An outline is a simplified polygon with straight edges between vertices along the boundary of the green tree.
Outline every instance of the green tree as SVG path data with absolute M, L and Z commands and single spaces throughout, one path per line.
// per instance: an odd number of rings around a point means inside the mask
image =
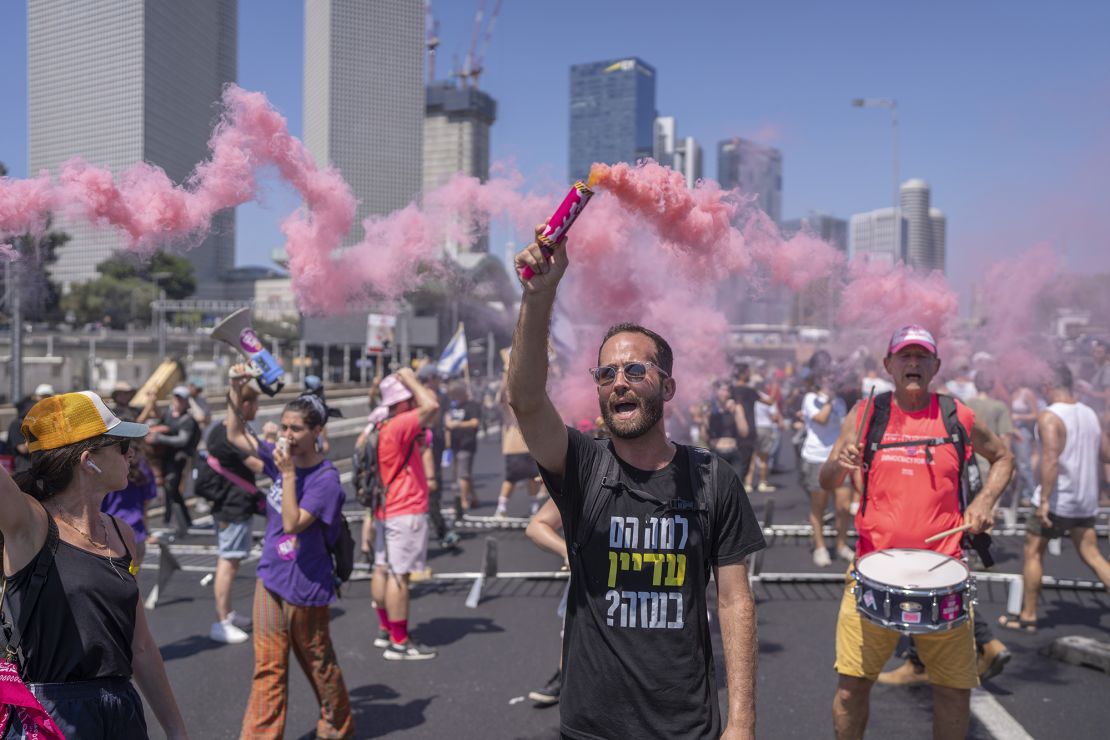
M 196 287 L 196 279 L 193 266 L 186 258 L 161 251 L 157 251 L 148 261 L 130 253 L 119 252 L 97 265 L 97 271 L 104 277 L 119 280 L 138 279 L 153 283 L 155 274 L 169 275 L 158 280 L 158 285 L 166 291 L 167 298 L 174 300 L 184 299 L 194 294 Z
M 134 324 L 149 324 L 151 316 L 150 304 L 157 298 L 157 289 L 151 282 L 135 277 L 121 279 L 110 275 L 103 275 L 95 280 L 73 286 L 61 300 L 61 309 L 68 313 L 72 312 L 76 324 L 104 322 L 113 328 L 121 329 Z

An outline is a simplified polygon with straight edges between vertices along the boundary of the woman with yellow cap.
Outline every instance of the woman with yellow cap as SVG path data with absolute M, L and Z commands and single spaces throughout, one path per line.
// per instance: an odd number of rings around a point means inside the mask
M 130 446 L 146 436 L 147 426 L 117 419 L 94 392 L 56 395 L 39 401 L 28 411 L 21 426 L 31 454 L 31 468 L 12 477 L 0 472 L 0 530 L 3 540 L 5 635 L 8 643 L 7 660 L 16 662 L 21 678 L 37 702 L 10 713 L 2 738 L 31 737 L 39 724 L 51 725 L 70 738 L 147 738 L 143 706 L 130 679 L 134 678 L 168 738 L 188 737 L 157 646 L 147 626 L 136 580 L 135 543 L 130 528 L 100 511 L 105 494 L 127 486 Z

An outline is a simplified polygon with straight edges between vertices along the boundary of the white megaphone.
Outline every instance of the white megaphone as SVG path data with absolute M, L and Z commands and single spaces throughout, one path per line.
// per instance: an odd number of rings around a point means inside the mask
M 257 378 L 264 391 L 267 386 L 272 386 L 283 377 L 284 371 L 279 363 L 263 345 L 251 325 L 251 310 L 247 306 L 231 314 L 213 328 L 211 335 L 245 354 L 249 358 L 253 373 Z

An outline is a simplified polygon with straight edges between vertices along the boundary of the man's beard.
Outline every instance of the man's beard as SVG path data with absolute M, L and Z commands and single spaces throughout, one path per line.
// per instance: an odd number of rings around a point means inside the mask
M 639 413 L 626 420 L 620 420 L 616 419 L 608 401 L 599 399 L 599 406 L 602 418 L 612 436 L 622 439 L 635 439 L 645 434 L 662 418 L 665 402 L 661 392 L 651 397 L 638 396 L 634 399 L 623 399 L 619 402 L 634 402 L 638 407 Z

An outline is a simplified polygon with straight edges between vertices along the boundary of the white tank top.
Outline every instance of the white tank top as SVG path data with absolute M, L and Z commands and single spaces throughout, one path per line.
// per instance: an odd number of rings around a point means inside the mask
M 1098 506 L 1099 482 L 1098 470 L 1101 439 L 1101 430 L 1097 415 L 1091 408 L 1081 403 L 1058 403 L 1050 404 L 1046 409 L 1060 418 L 1066 429 L 1065 445 L 1059 457 L 1056 487 L 1050 499 L 1050 511 L 1060 516 L 1076 518 L 1090 517 L 1097 514 Z M 1034 493 L 1033 505 L 1040 505 L 1040 487 Z

